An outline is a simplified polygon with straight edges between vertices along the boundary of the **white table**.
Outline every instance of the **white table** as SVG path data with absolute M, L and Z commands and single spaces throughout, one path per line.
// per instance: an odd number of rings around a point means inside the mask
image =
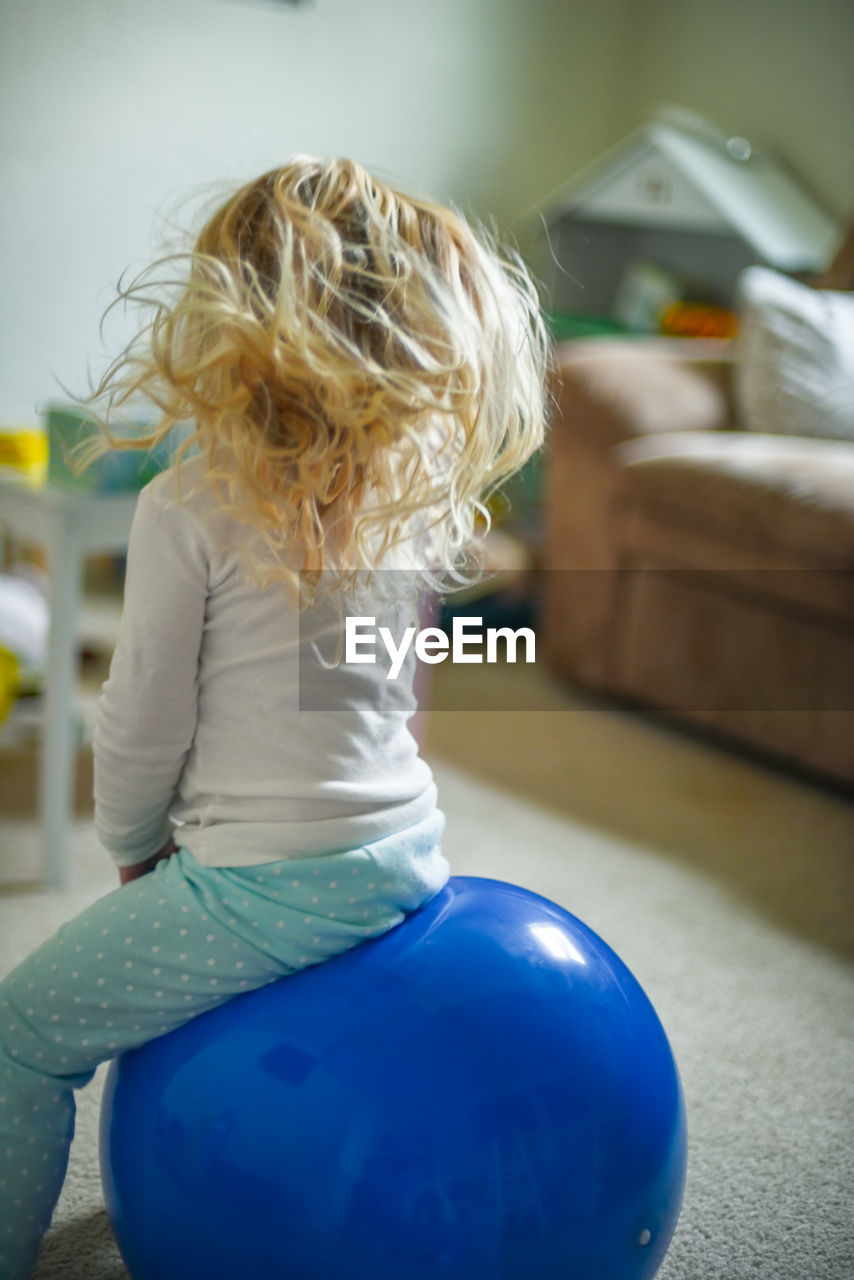
M 40 760 L 39 811 L 42 828 L 43 864 L 46 881 L 51 887 L 62 888 L 67 882 L 67 837 L 71 817 L 75 756 L 73 708 L 77 681 L 77 629 L 84 559 L 95 554 L 120 554 L 125 551 L 138 494 L 91 495 L 49 486 L 34 488 L 0 476 L 0 524 L 19 537 L 43 546 L 47 551 L 50 582 L 50 621 L 45 686 L 45 718 Z

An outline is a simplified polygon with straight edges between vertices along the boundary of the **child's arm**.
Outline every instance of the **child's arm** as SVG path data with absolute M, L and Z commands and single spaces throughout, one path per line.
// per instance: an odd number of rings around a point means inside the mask
M 152 867 L 173 836 L 169 813 L 196 729 L 198 664 L 207 595 L 207 555 L 198 527 L 185 509 L 162 498 L 166 477 L 142 490 L 129 541 L 123 615 L 110 673 L 99 700 L 94 745 L 95 769 L 95 820 L 98 836 L 120 867 L 134 869 L 129 879 Z

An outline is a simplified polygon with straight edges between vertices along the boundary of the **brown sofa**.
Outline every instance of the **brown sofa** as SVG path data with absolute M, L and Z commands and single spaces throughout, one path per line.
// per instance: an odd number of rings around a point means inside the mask
M 854 443 L 777 435 L 734 430 L 732 349 L 725 343 L 593 339 L 561 346 L 556 357 L 555 408 L 550 437 L 542 628 L 547 661 L 571 680 L 615 694 L 854 789 Z

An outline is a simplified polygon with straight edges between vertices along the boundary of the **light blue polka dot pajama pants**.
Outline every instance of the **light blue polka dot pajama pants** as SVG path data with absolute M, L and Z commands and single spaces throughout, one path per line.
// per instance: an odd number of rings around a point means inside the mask
M 0 983 L 0 1278 L 16 1280 L 29 1276 L 61 1189 L 74 1128 L 74 1091 L 90 1081 L 98 1064 L 175 1028 L 224 1001 L 329 958 L 385 932 L 430 900 L 443 886 L 450 872 L 440 846 L 444 818 L 438 810 L 431 818 L 396 835 L 355 850 L 239 868 L 208 868 L 182 848 L 148 874 L 108 894 L 67 924 Z

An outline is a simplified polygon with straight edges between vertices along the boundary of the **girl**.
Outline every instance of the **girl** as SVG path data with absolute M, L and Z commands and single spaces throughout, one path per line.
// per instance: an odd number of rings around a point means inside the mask
M 130 540 L 123 616 L 113 663 L 99 703 L 95 745 L 95 829 L 118 864 L 122 886 L 67 924 L 0 984 L 0 1276 L 27 1277 L 61 1189 L 74 1125 L 73 1090 L 87 1084 L 99 1063 L 177 1027 L 223 1001 L 327 959 L 393 927 L 442 889 L 450 870 L 440 848 L 444 822 L 432 777 L 406 725 L 415 708 L 410 667 L 390 682 L 381 666 L 328 661 L 346 608 L 364 613 L 364 591 L 372 588 L 391 612 L 410 607 L 397 572 L 377 591 L 378 570 L 405 568 L 405 584 L 432 582 L 439 567 L 457 568 L 486 516 L 483 499 L 542 444 L 545 340 L 533 287 L 521 264 L 505 260 L 455 212 L 397 192 L 352 162 L 301 158 L 237 190 L 208 220 L 188 257 L 161 260 L 176 282 L 145 275 L 124 294 L 150 307 L 150 322 L 111 367 L 95 395 L 106 399 L 105 430 L 113 447 L 149 448 L 191 423 L 176 464 L 141 491 Z M 115 411 L 143 393 L 161 412 L 152 434 L 115 436 Z M 333 669 L 334 704 L 320 685 Z

